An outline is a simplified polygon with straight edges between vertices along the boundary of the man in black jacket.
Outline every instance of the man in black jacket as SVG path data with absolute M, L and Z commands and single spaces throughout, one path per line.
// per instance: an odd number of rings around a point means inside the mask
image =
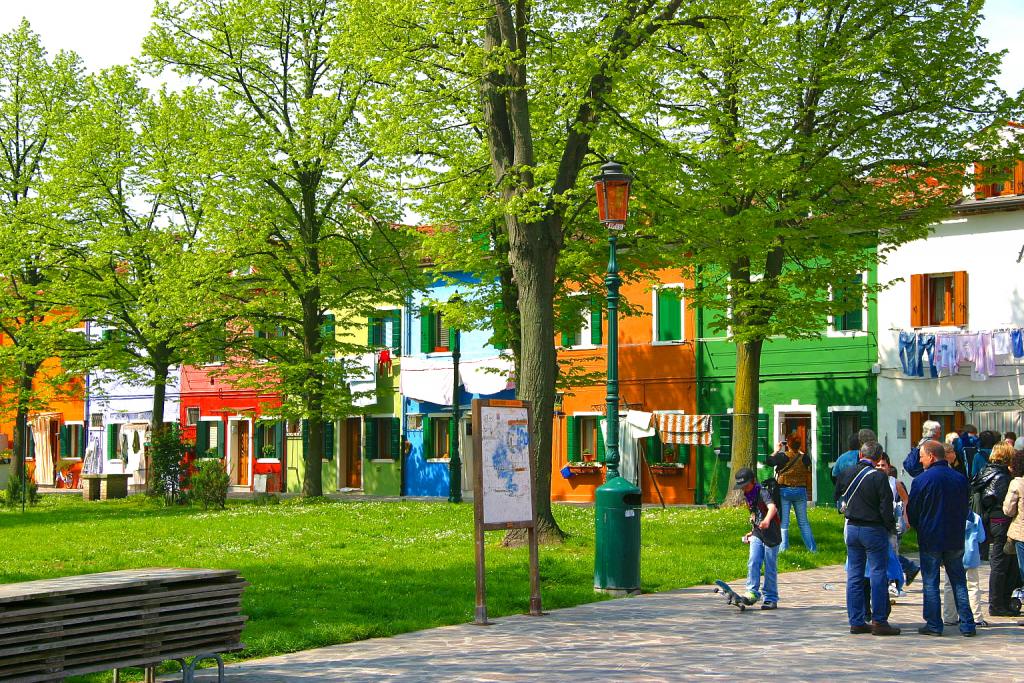
M 896 521 L 894 511 L 894 498 L 887 474 L 875 468 L 881 451 L 874 442 L 861 446 L 859 463 L 841 472 L 836 482 L 845 503 L 847 559 L 847 608 L 851 634 L 871 633 L 878 636 L 898 635 L 901 629 L 888 625 L 889 602 L 888 597 L 887 565 L 890 539 L 896 532 Z M 871 589 L 872 622 L 867 624 L 863 579 L 865 575 L 865 566 L 867 566 Z

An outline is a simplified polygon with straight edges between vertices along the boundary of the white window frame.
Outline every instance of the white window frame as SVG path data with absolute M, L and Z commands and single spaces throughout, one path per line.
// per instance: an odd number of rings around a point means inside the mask
M 835 338 L 852 337 L 859 337 L 867 335 L 869 322 L 868 317 L 868 309 L 867 292 L 862 293 L 861 309 L 862 315 L 861 328 L 858 330 L 837 330 L 835 327 L 836 316 L 832 315 L 828 315 L 827 337 Z M 861 277 L 862 285 L 868 283 L 868 271 L 858 271 Z M 830 284 L 828 288 L 828 292 L 829 302 L 833 301 L 833 286 Z
M 667 346 L 683 344 L 688 342 L 686 319 L 686 296 L 685 298 L 686 287 L 684 283 L 664 283 L 653 288 L 652 293 L 652 312 L 651 343 L 655 346 Z M 658 293 L 665 289 L 678 289 L 682 290 L 684 294 L 680 298 L 680 312 L 681 338 L 677 340 L 658 340 L 658 328 L 659 312 Z
M 593 350 L 599 348 L 597 345 L 593 345 L 590 341 L 591 337 L 591 312 L 589 307 L 586 307 L 583 319 L 583 323 L 576 331 L 579 336 L 580 343 L 560 347 L 564 349 L 577 350 Z M 573 292 L 568 296 L 575 297 L 590 296 L 584 292 Z

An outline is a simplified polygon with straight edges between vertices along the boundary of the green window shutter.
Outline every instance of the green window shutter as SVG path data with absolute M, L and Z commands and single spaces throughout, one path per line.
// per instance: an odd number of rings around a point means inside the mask
M 420 323 L 421 327 L 420 332 L 420 348 L 422 354 L 432 353 L 435 345 L 434 315 L 430 307 L 424 306 L 420 310 Z
M 80 444 L 79 453 L 80 457 L 84 458 L 86 451 L 88 447 L 88 430 L 84 424 L 79 434 L 79 438 Z M 86 417 L 86 424 L 88 424 L 88 417 Z
M 374 459 L 379 457 L 378 448 L 379 450 L 379 435 L 378 422 L 376 418 L 365 418 L 365 437 L 364 452 L 367 459 Z
M 335 336 L 335 324 L 336 318 L 333 313 L 326 313 L 324 316 L 324 321 L 321 327 L 321 337 L 327 339 L 333 340 Z
M 309 451 L 309 424 L 307 419 L 303 418 L 301 421 L 301 433 L 303 453 L 303 459 L 305 459 Z
M 325 420 L 323 424 L 323 442 L 324 446 L 323 451 L 323 458 L 329 460 L 334 460 L 334 422 L 330 420 Z
M 657 293 L 657 341 L 676 341 L 683 339 L 682 328 L 682 318 L 681 289 L 673 287 L 659 289 Z
M 261 423 L 254 423 L 253 440 L 255 455 L 257 459 L 264 457 L 263 453 L 263 449 L 265 442 L 265 432 L 268 427 L 268 425 Z
M 257 339 L 264 339 L 267 337 L 267 333 L 263 329 L 259 327 L 254 327 L 253 336 Z
M 719 423 L 718 427 L 720 455 L 724 460 L 731 456 L 731 451 L 733 419 L 731 415 L 718 417 Z
M 596 438 L 596 458 L 598 462 L 605 462 L 606 453 L 605 442 L 603 431 L 601 428 L 601 423 L 606 422 L 605 418 L 597 421 Z
M 649 463 L 654 463 L 661 462 L 662 458 L 662 451 L 660 439 L 656 436 L 653 436 L 645 438 L 647 459 Z
M 275 423 L 275 454 L 278 459 L 284 459 L 287 452 L 287 434 L 286 423 L 284 420 Z
M 837 453 L 834 443 L 833 436 L 836 432 L 836 416 L 834 412 L 828 412 L 821 419 L 819 431 L 820 437 L 821 452 L 824 456 L 826 462 L 833 462 Z
M 769 416 L 765 413 L 759 413 L 757 416 L 757 441 L 758 455 L 766 458 L 772 450 L 770 442 L 769 423 Z
M 222 420 L 218 420 L 216 423 L 217 438 L 217 442 L 216 446 L 219 457 L 223 458 L 226 452 L 225 447 L 225 427 Z
M 401 351 L 402 327 L 402 313 L 400 309 L 396 309 L 391 312 L 391 317 L 392 323 L 390 344 L 392 349 L 396 354 L 400 355 Z
M 209 447 L 209 422 L 199 421 L 196 426 L 196 457 L 205 457 L 207 451 Z
M 402 444 L 400 418 L 394 417 L 390 419 L 390 450 L 392 459 L 399 460 L 401 456 L 401 446 Z
M 861 411 L 859 414 L 859 427 L 862 429 L 866 428 L 875 430 L 873 415 L 870 411 Z
M 566 419 L 566 458 L 568 462 L 577 462 L 581 460 L 580 447 L 580 439 L 578 418 L 574 416 L 568 416 Z
M 106 427 L 106 455 L 107 459 L 115 459 L 117 456 L 118 425 L 114 424 L 108 424 Z
M 861 307 L 843 314 L 842 319 L 842 330 L 853 331 L 860 331 L 863 327 L 863 310 Z
M 597 346 L 601 345 L 603 340 L 602 335 L 602 312 L 601 301 L 596 297 L 591 297 L 590 302 L 590 344 Z
M 434 430 L 433 419 L 424 414 L 423 419 L 423 459 L 429 459 L 434 457 Z
M 69 428 L 65 423 L 59 426 L 59 457 L 69 457 L 71 450 Z
M 561 333 L 561 346 L 566 347 L 570 347 L 574 345 L 574 336 L 571 332 L 563 331 Z

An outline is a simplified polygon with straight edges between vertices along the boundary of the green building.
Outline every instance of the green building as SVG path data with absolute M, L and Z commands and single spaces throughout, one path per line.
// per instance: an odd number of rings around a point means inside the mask
M 771 475 L 764 463 L 767 456 L 786 435 L 795 432 L 802 436 L 812 460 L 812 481 L 808 482 L 811 500 L 826 506 L 833 502 L 832 464 L 845 449 L 849 436 L 863 427 L 874 427 L 876 422 L 877 306 L 869 299 L 861 309 L 830 319 L 818 338 L 802 340 L 772 338 L 764 342 L 761 358 L 757 447 L 760 478 Z M 719 332 L 711 332 L 709 322 L 716 317 L 707 310 L 697 314 L 698 339 L 696 351 L 699 413 L 713 415 L 713 447 L 719 458 L 704 458 L 702 474 L 704 501 L 721 501 L 728 489 L 731 450 L 732 412 L 736 372 L 736 346 Z M 874 283 L 876 272 L 860 274 Z

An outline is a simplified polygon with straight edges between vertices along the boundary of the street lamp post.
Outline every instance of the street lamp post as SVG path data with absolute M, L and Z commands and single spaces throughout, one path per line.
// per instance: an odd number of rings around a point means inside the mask
M 609 162 L 602 166 L 600 174 L 594 177 L 599 219 L 608 228 L 609 260 L 605 281 L 607 288 L 607 320 L 608 328 L 606 402 L 606 482 L 595 491 L 595 591 L 617 595 L 636 593 L 640 588 L 640 530 L 641 490 L 620 475 L 617 313 L 621 280 L 619 276 L 616 251 L 618 234 L 626 224 L 632 180 L 617 163 Z
M 449 489 L 449 502 L 456 503 L 462 503 L 461 459 L 460 448 L 460 423 L 461 419 L 460 398 L 460 378 L 459 374 L 460 352 L 460 333 L 457 328 L 453 328 L 450 333 L 449 343 L 452 350 L 453 372 L 452 424 L 450 434 Z

